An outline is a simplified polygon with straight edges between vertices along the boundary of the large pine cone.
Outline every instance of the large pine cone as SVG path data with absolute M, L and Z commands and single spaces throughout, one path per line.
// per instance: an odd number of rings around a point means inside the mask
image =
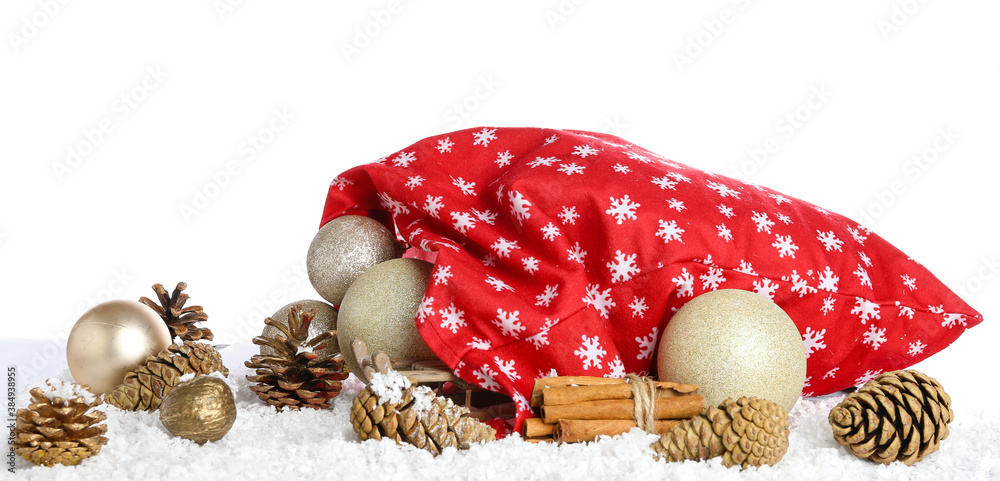
M 701 460 L 721 456 L 724 466 L 740 466 L 744 468 L 751 466 L 773 465 L 782 459 L 788 448 L 789 426 L 788 417 L 781 405 L 762 399 L 742 397 L 736 400 L 729 398 L 718 406 L 709 407 L 706 413 L 684 421 L 663 435 L 652 445 L 657 457 L 668 461 Z
M 857 391 L 848 395 L 841 403 L 830 412 L 829 419 L 835 439 L 839 444 L 848 446 L 856 456 L 885 464 L 898 460 L 909 466 L 938 449 L 940 442 L 949 435 L 948 423 L 953 419 L 953 412 L 950 407 L 951 399 L 936 380 L 914 370 L 901 370 L 882 374 L 867 383 Z
M 369 386 L 358 393 L 352 404 L 351 413 L 351 424 L 361 440 L 389 438 L 399 443 L 408 443 L 437 455 L 446 447 L 454 447 L 458 449 L 467 449 L 474 443 L 496 440 L 496 429 L 471 417 L 468 408 L 454 405 L 449 399 L 434 396 L 429 388 L 409 386 L 403 389 L 398 401 L 394 399 L 383 399 Z M 403 376 L 393 372 L 386 376 Z
M 207 320 L 208 317 L 201 306 L 185 306 L 189 296 L 181 291 L 187 289 L 187 283 L 179 282 L 171 295 L 168 293 L 162 284 L 155 284 L 152 288 L 157 295 L 159 304 L 146 297 L 142 297 L 139 301 L 157 312 L 168 327 L 171 338 L 179 337 L 183 340 L 190 340 L 197 341 L 202 340 L 209 341 L 213 340 L 215 334 L 208 328 L 193 325 Z
M 309 326 L 315 315 L 312 309 L 302 310 L 299 305 L 290 307 L 287 322 L 280 322 L 271 318 L 265 319 L 265 324 L 279 330 L 275 337 L 259 336 L 253 339 L 254 344 L 271 347 L 275 355 L 254 355 L 245 365 L 256 370 L 256 375 L 248 375 L 247 379 L 256 384 L 249 386 L 262 400 L 280 409 L 287 407 L 294 408 L 304 407 L 328 409 L 332 400 L 341 393 L 342 382 L 350 375 L 343 370 L 344 362 L 341 352 L 323 355 L 318 352 L 326 348 L 326 343 L 336 343 L 337 331 L 326 331 L 309 338 Z
M 103 436 L 107 430 L 106 424 L 96 424 L 106 419 L 105 413 L 91 409 L 101 404 L 100 398 L 96 397 L 88 403 L 82 394 L 83 388 L 78 386 L 75 393 L 70 389 L 72 398 L 64 399 L 55 394 L 56 387 L 50 385 L 48 391 L 39 386 L 30 390 L 32 401 L 28 408 L 17 410 L 13 447 L 17 454 L 36 465 L 52 466 L 56 464 L 73 465 L 79 464 L 82 460 L 98 453 L 109 440 Z M 64 385 L 59 391 L 66 390 Z
M 154 356 L 150 356 L 140 367 L 126 375 L 122 384 L 106 396 L 107 403 L 124 410 L 154 410 L 158 408 L 164 396 L 178 383 L 181 376 L 191 373 L 198 375 L 208 374 L 218 371 L 228 377 L 229 371 L 223 364 L 221 354 L 208 343 L 188 341 L 178 344 L 173 344 Z

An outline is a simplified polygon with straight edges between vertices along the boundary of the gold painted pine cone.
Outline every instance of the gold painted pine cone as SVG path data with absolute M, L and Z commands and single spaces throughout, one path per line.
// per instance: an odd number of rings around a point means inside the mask
M 28 408 L 17 410 L 13 447 L 17 454 L 36 465 L 52 466 L 56 464 L 71 465 L 79 464 L 83 460 L 100 452 L 102 446 L 109 442 L 105 436 L 107 429 L 106 424 L 96 424 L 106 419 L 106 413 L 92 409 L 103 402 L 98 397 L 88 404 L 81 395 L 68 400 L 57 397 L 49 398 L 41 387 L 36 387 L 30 390 L 32 401 Z
M 195 324 L 207 321 L 208 317 L 201 306 L 184 306 L 190 296 L 182 292 L 187 288 L 186 282 L 179 282 L 171 295 L 168 293 L 162 284 L 156 284 L 151 287 L 157 295 L 159 304 L 146 297 L 142 297 L 139 301 L 154 310 L 163 320 L 169 330 L 171 338 L 179 337 L 183 340 L 202 341 L 213 341 L 214 335 L 209 328 L 195 326 Z
M 126 375 L 122 384 L 106 396 L 106 400 L 109 404 L 124 410 L 146 410 L 151 411 L 157 409 L 168 392 L 178 383 L 178 379 L 185 374 L 192 373 L 196 375 L 210 374 L 217 371 L 228 377 L 229 371 L 223 364 L 221 354 L 213 347 L 206 343 L 187 340 L 180 344 L 172 344 L 156 355 L 148 357 L 142 366 Z
M 773 465 L 780 461 L 788 450 L 789 426 L 788 417 L 781 405 L 764 399 L 742 397 L 736 400 L 729 398 L 718 406 L 709 407 L 705 413 L 683 422 L 666 433 L 651 445 L 657 458 L 669 461 L 700 460 L 721 456 L 723 465 L 745 468 L 752 466 Z
M 839 444 L 848 446 L 857 457 L 885 464 L 898 460 L 909 466 L 938 449 L 940 442 L 949 435 L 948 423 L 953 419 L 951 400 L 938 381 L 915 370 L 902 370 L 882 374 L 868 382 L 856 392 L 850 394 L 830 412 L 829 419 L 835 439 Z

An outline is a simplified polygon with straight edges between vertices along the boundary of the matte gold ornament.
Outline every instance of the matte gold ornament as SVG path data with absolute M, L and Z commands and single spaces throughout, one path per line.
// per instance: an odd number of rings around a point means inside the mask
M 379 222 L 369 217 L 346 215 L 334 219 L 322 226 L 310 244 L 307 256 L 307 270 L 310 281 L 320 296 L 334 305 L 340 305 L 350 285 L 367 269 L 381 262 L 397 257 L 398 253 L 395 235 Z
M 194 441 L 200 444 L 217 441 L 224 437 L 234 424 L 237 414 L 234 398 L 231 390 L 224 380 L 211 376 L 198 376 L 191 380 L 181 383 L 168 392 L 160 407 L 160 421 L 170 434 Z
M 338 341 L 349 370 L 365 382 L 350 344 L 354 338 L 362 339 L 372 352 L 383 351 L 393 359 L 436 359 L 434 354 L 418 333 L 415 318 L 430 278 L 433 265 L 426 261 L 406 258 L 389 260 L 370 268 L 353 283 L 344 297 L 338 316 Z
M 795 324 L 777 304 L 754 292 L 732 289 L 721 289 L 700 295 L 687 303 L 672 316 L 661 337 L 657 361 L 659 378 L 687 384 L 697 384 L 708 405 L 718 405 L 727 398 L 756 397 L 777 402 L 788 413 L 800 397 L 805 380 L 806 358 L 804 344 Z
M 168 327 L 153 310 L 138 302 L 127 300 L 113 300 L 97 305 L 82 315 L 73 327 L 67 339 L 67 360 L 71 374 L 77 383 L 89 385 L 92 393 L 99 395 L 109 392 L 122 382 L 126 374 L 139 366 L 146 358 L 163 350 L 172 343 Z
M 324 332 L 337 330 L 338 309 L 325 302 L 317 300 L 301 300 L 287 304 L 274 313 L 270 318 L 281 321 L 287 320 L 292 306 L 297 306 L 300 312 L 312 310 L 314 317 L 309 325 L 307 338 L 312 338 Z M 324 349 L 316 351 L 322 358 L 339 352 L 339 342 L 329 341 Z M 265 324 L 261 336 L 267 338 L 275 338 L 281 333 L 277 328 Z M 260 344 L 260 354 L 268 356 L 279 354 L 267 344 Z

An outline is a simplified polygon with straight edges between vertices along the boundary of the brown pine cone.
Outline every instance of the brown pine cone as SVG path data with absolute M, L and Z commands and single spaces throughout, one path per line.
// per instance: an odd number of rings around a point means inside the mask
M 106 396 L 106 400 L 109 404 L 124 410 L 156 410 L 165 396 L 179 381 L 180 376 L 191 373 L 198 375 L 209 374 L 217 371 L 228 377 L 229 371 L 223 364 L 220 353 L 208 343 L 187 340 L 180 344 L 172 344 L 156 355 L 148 357 L 142 365 L 126 375 L 122 383 Z
M 28 408 L 17 410 L 13 447 L 17 454 L 36 465 L 52 466 L 56 464 L 75 465 L 85 459 L 98 453 L 108 440 L 104 435 L 107 430 L 106 424 L 96 424 L 106 419 L 105 413 L 92 409 L 101 404 L 101 399 L 86 392 L 84 387 L 72 383 L 68 387 L 64 384 L 58 387 L 49 384 L 48 388 L 36 387 L 30 390 L 32 401 Z
M 156 284 L 152 287 L 158 298 L 159 304 L 146 297 L 142 297 L 139 301 L 154 310 L 163 319 L 169 330 L 171 338 L 179 337 L 183 340 L 191 340 L 196 341 L 200 340 L 211 341 L 215 337 L 209 328 L 195 326 L 194 324 L 207 321 L 208 317 L 201 306 L 184 307 L 189 297 L 183 292 L 187 287 L 187 283 L 179 282 L 172 294 L 168 293 L 162 284 Z

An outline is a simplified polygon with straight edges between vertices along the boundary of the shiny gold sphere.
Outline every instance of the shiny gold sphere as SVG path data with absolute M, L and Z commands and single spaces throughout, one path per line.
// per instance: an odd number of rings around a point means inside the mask
M 733 289 L 721 289 L 700 295 L 687 303 L 673 315 L 663 332 L 658 353 L 658 372 L 660 380 L 701 385 L 699 392 L 705 397 L 707 405 L 717 405 L 729 397 L 736 399 L 742 396 L 763 398 L 780 404 L 788 413 L 801 395 L 806 373 L 806 356 L 803 341 L 795 324 L 777 304 L 753 292 Z
M 402 258 L 387 261 L 370 268 L 355 281 L 345 295 L 338 317 L 338 341 L 346 363 L 351 372 L 364 380 L 350 345 L 355 337 L 364 340 L 371 352 L 384 351 L 390 358 L 421 359 L 437 358 L 418 333 L 415 321 L 416 314 L 431 276 L 432 263 L 416 259 Z
M 224 380 L 212 376 L 202 375 L 178 385 L 168 392 L 159 408 L 160 421 L 170 434 L 194 441 L 200 444 L 217 441 L 226 435 L 234 424 L 237 414 L 234 398 L 231 390 Z
M 300 300 L 286 305 L 281 308 L 270 317 L 287 326 L 289 311 L 292 306 L 299 305 L 304 310 L 310 309 L 314 310 L 315 316 L 308 329 L 308 337 L 311 338 L 323 332 L 337 329 L 338 312 L 336 308 L 322 301 L 314 300 Z M 326 342 L 326 348 L 319 351 L 321 357 L 339 352 L 339 344 L 334 338 Z M 282 333 L 276 328 L 265 324 L 261 336 L 274 338 Z M 278 353 L 269 346 L 261 344 L 259 352 L 263 355 L 274 355 Z
M 97 305 L 86 312 L 77 321 L 68 335 L 66 353 L 70 372 L 77 384 L 88 385 L 91 392 L 98 395 L 110 392 L 122 382 L 126 374 L 141 365 L 148 356 L 155 355 L 171 344 L 169 329 L 161 318 L 150 308 L 138 302 L 129 300 L 111 300 Z
M 333 219 L 321 227 L 311 242 L 307 255 L 307 271 L 310 282 L 322 298 L 336 306 L 340 305 L 346 292 L 354 280 L 369 268 L 381 262 L 397 257 L 397 248 L 395 235 L 379 222 L 365 216 L 347 215 Z

